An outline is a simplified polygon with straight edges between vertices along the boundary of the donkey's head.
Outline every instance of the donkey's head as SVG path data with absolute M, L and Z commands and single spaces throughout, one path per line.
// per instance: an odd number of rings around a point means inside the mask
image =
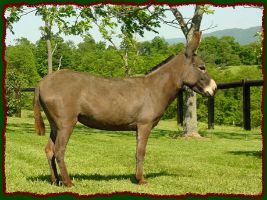
M 197 56 L 196 51 L 199 45 L 201 37 L 201 32 L 194 32 L 191 40 L 187 45 L 184 53 L 185 55 L 185 71 L 183 80 L 183 84 L 189 87 L 196 92 L 206 96 L 212 96 L 214 95 L 217 88 L 215 81 L 211 78 L 207 72 L 205 67 L 205 63 Z

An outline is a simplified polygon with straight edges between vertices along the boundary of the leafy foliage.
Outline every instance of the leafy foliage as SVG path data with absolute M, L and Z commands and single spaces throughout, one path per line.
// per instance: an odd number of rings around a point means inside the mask
M 53 38 L 51 42 L 54 47 L 53 52 L 53 70 L 56 70 L 60 68 L 67 68 L 69 67 L 71 62 L 74 60 L 73 56 L 73 52 L 75 49 L 75 45 L 71 42 L 66 42 L 60 37 L 56 35 L 53 35 L 52 38 Z M 45 41 L 41 39 L 36 42 L 35 47 L 33 52 L 36 60 L 36 65 L 37 71 L 41 77 L 45 76 L 48 72 L 47 65 L 47 50 L 46 41 Z
M 21 93 L 20 89 L 26 86 L 25 82 L 23 78 L 20 73 L 13 70 L 8 70 L 6 76 L 6 86 L 5 84 L 6 98 L 7 116 L 14 116 L 12 115 L 20 116 L 21 109 L 22 105 L 21 97 Z
M 5 83 L 6 88 L 7 112 L 7 116 L 11 116 L 15 114 L 18 115 L 20 114 L 21 107 L 24 103 L 21 99 L 21 94 L 20 89 L 24 87 L 34 87 L 40 78 L 37 72 L 35 65 L 35 57 L 33 53 L 34 49 L 35 49 L 35 45 L 30 43 L 26 38 L 22 38 L 17 41 L 16 46 L 11 46 L 7 47 L 5 54 L 5 59 L 7 64 L 6 85 Z M 32 102 L 29 98 L 27 102 Z
M 33 52 L 35 48 L 34 44 L 31 44 L 27 39 L 23 38 L 22 38 L 18 40 L 15 46 L 11 46 L 7 47 L 5 55 L 5 59 L 7 63 L 7 68 L 8 70 L 12 70 L 21 75 L 26 82 L 28 86 L 34 86 L 39 78 L 39 76 L 37 72 L 36 71 L 35 61 L 35 57 Z

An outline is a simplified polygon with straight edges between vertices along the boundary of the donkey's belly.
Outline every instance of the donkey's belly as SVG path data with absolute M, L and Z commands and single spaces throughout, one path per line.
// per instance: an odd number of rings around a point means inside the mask
M 79 115 L 78 117 L 78 121 L 83 124 L 89 127 L 98 129 L 102 130 L 119 131 L 133 131 L 137 130 L 137 126 L 136 123 L 127 123 L 119 121 L 115 122 L 105 120 L 95 119 L 93 117 L 89 117 L 84 115 Z

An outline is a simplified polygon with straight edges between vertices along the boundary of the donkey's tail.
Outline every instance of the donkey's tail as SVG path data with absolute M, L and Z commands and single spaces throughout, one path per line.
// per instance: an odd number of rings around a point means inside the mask
M 45 127 L 42 116 L 41 115 L 40 95 L 40 90 L 38 85 L 35 90 L 34 100 L 33 104 L 33 108 L 35 123 L 35 129 L 38 135 L 44 135 L 45 133 Z

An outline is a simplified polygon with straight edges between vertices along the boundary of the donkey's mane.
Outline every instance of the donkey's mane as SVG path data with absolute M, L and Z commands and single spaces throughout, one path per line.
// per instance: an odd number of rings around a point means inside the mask
M 152 68 L 147 72 L 146 71 L 145 75 L 149 74 L 154 71 L 161 67 L 162 66 L 167 63 L 175 57 L 175 55 L 172 55 L 170 56 L 166 59 Z

